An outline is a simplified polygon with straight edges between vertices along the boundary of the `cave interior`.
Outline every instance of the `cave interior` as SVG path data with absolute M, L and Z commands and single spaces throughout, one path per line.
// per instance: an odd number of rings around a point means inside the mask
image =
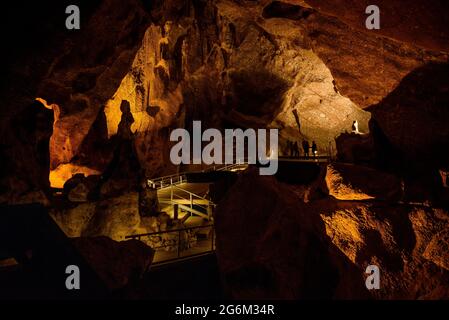
M 151 299 L 216 298 L 243 299 L 323 299 L 428 300 L 449 299 L 449 5 L 443 0 L 379 0 L 381 29 L 366 29 L 368 1 L 274 0 L 79 0 L 80 28 L 69 30 L 66 26 L 68 0 L 8 3 L 1 28 L 3 42 L 0 93 L 1 112 L 0 165 L 0 283 L 0 298 L 91 298 L 106 297 Z M 228 132 L 276 132 L 276 147 L 267 153 L 277 164 L 275 175 L 261 175 L 262 163 L 243 158 L 231 163 L 205 161 L 206 138 L 198 142 L 204 157 L 176 164 L 171 153 L 177 142 L 170 138 L 177 128 L 195 137 L 195 122 L 219 136 L 213 155 L 229 152 L 219 135 Z M 84 274 L 82 290 L 67 290 L 67 266 L 74 265 Z M 380 270 L 380 287 L 369 287 L 370 265 Z M 249 150 L 252 143 L 249 137 L 242 146 Z

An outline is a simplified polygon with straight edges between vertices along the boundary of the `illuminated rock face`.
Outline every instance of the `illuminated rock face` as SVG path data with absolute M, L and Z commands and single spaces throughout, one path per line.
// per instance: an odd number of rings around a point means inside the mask
M 216 213 L 217 253 L 220 268 L 228 290 L 234 298 L 279 298 L 283 299 L 326 298 L 361 299 L 370 297 L 377 299 L 439 299 L 449 297 L 449 271 L 444 260 L 447 255 L 447 231 L 449 227 L 449 216 L 446 210 L 381 201 L 339 201 L 328 197 L 304 203 L 303 198 L 306 192 L 303 186 L 280 183 L 273 177 L 261 177 L 254 171 L 242 175 L 220 203 Z M 367 265 L 376 265 L 380 268 L 381 290 L 368 291 L 365 286 Z
M 202 120 L 207 126 L 222 128 L 230 124 L 243 127 L 273 127 L 281 129 L 281 152 L 287 154 L 287 141 L 305 139 L 317 142 L 319 154 L 336 153 L 335 138 L 351 128 L 352 121 L 358 120 L 362 132 L 369 133 L 370 113 L 363 110 L 375 104 L 380 106 L 368 110 L 377 116 L 377 110 L 391 109 L 383 106 L 383 100 L 411 71 L 432 61 L 447 61 L 447 53 L 430 50 L 444 50 L 444 33 L 433 43 L 425 41 L 425 32 L 416 31 L 424 48 L 419 48 L 410 43 L 410 31 L 402 27 L 396 33 L 387 25 L 391 15 L 387 13 L 385 30 L 370 33 L 359 26 L 364 20 L 363 8 L 346 4 L 332 5 L 317 0 L 280 2 L 264 1 L 243 4 L 229 1 L 203 2 L 168 1 L 163 8 L 152 5 L 144 9 L 138 1 L 129 2 L 124 6 L 117 1 L 110 0 L 97 7 L 78 37 L 67 42 L 40 83 L 37 96 L 54 106 L 55 120 L 50 146 L 50 170 L 69 163 L 86 171 L 103 171 L 111 159 L 115 136 L 121 118 L 120 105 L 125 101 L 129 103 L 134 120 L 130 130 L 135 133 L 135 147 L 141 165 L 148 176 L 165 174 L 175 171 L 168 158 L 168 134 L 172 128 L 191 126 L 191 120 Z M 394 139 L 400 139 L 403 131 L 392 124 L 400 118 L 389 119 L 379 110 L 380 128 Z M 401 17 L 399 6 L 392 5 L 387 8 Z M 409 148 L 401 143 L 398 148 Z
M 129 130 L 134 133 L 136 150 L 142 167 L 147 170 L 149 175 L 164 169 L 164 166 L 169 166 L 167 155 L 168 128 L 177 126 L 177 115 L 183 102 L 180 86 L 174 85 L 168 87 L 163 78 L 170 79 L 170 70 L 164 66 L 168 63 L 161 55 L 162 40 L 168 41 L 169 37 L 162 37 L 161 28 L 153 25 L 146 32 L 141 45 L 134 59 L 130 72 L 126 75 L 112 98 L 107 102 L 104 110 L 109 138 L 116 134 L 121 118 L 120 106 L 123 100 L 129 102 L 131 113 L 134 120 Z M 176 37 L 169 40 L 176 41 Z
M 76 165 L 74 164 L 69 163 L 65 164 L 62 164 L 50 172 L 49 179 L 53 188 L 63 188 L 65 182 L 69 180 L 72 176 L 78 173 L 85 175 L 85 176 L 98 175 L 100 172 L 96 170 L 81 166 Z
M 380 172 L 370 168 L 345 164 L 340 164 L 336 163 L 327 166 L 325 181 L 326 188 L 329 194 L 339 200 L 368 200 L 372 199 L 383 200 L 398 200 L 402 197 L 401 184 L 399 179 L 392 175 Z
M 126 193 L 118 197 L 111 198 L 107 200 L 96 202 L 83 203 L 75 207 L 64 210 L 52 210 L 52 216 L 67 236 L 72 237 L 106 236 L 117 241 L 123 241 L 128 235 L 148 232 L 148 229 L 142 225 L 142 221 L 139 214 L 138 197 L 138 193 Z
M 53 174 L 55 181 L 52 186 L 60 186 L 65 178 L 58 173 L 61 165 L 66 166 L 70 163 L 79 168 L 78 172 L 92 172 L 104 169 L 111 152 L 108 148 L 107 136 L 91 130 L 95 125 L 106 103 L 114 94 L 131 66 L 140 42 L 148 25 L 148 16 L 139 1 L 133 1 L 123 4 L 114 0 L 109 0 L 103 2 L 94 12 L 76 37 L 70 39 L 63 43 L 63 47 L 54 59 L 52 64 L 44 78 L 40 82 L 36 96 L 44 100 L 50 105 L 56 105 L 53 132 L 50 142 L 50 170 L 56 170 Z M 85 154 L 86 136 L 90 143 L 98 144 L 94 151 L 90 150 L 90 155 Z
M 133 56 L 120 54 L 115 73 L 98 67 L 73 74 L 66 68 L 54 73 L 42 87 L 52 88 L 58 76 L 76 83 L 75 90 L 94 86 L 89 90 L 75 93 L 70 101 L 62 101 L 63 116 L 56 123 L 51 145 L 53 170 L 58 164 L 75 161 L 80 155 L 87 168 L 104 170 L 104 164 L 84 153 L 81 143 L 85 139 L 106 141 L 116 134 L 121 117 L 119 108 L 123 100 L 129 103 L 134 120 L 130 130 L 135 133 L 135 146 L 142 166 L 148 175 L 162 174 L 175 170 L 169 163 L 167 139 L 170 129 L 189 125 L 194 118 L 220 129 L 228 123 L 238 126 L 275 127 L 281 129 L 281 151 L 287 154 L 287 141 L 315 140 L 320 154 L 336 154 L 335 137 L 346 131 L 351 131 L 352 121 L 358 120 L 361 132 L 369 133 L 370 114 L 361 109 L 379 102 L 396 87 L 406 74 L 429 61 L 444 61 L 446 55 L 421 49 L 397 40 L 375 36 L 357 28 L 349 30 L 345 22 L 355 20 L 346 16 L 341 20 L 331 16 L 334 7 L 320 8 L 321 4 L 312 3 L 312 8 L 301 2 L 287 10 L 278 10 L 266 1 L 246 7 L 228 1 L 218 1 L 215 7 L 210 1 L 201 6 L 195 2 L 185 9 L 182 17 L 175 20 L 166 19 L 145 29 L 145 34 L 135 47 Z M 104 112 L 106 137 L 86 136 L 98 112 Z M 136 10 L 125 19 L 143 19 L 144 13 Z M 113 76 L 115 87 L 102 82 Z M 129 66 L 125 75 L 122 68 L 127 62 Z M 92 21 L 92 29 L 98 33 L 97 26 Z M 291 16 L 287 12 L 299 12 L 297 16 Z M 104 103 L 104 111 L 98 108 Z M 135 32 L 127 29 L 123 33 Z
M 381 1 L 383 27 L 378 31 L 367 31 L 364 27 L 364 4 L 341 1 L 330 2 L 314 0 L 279 2 L 267 1 L 238 3 L 230 1 L 202 2 L 166 1 L 164 6 L 128 1 L 125 5 L 115 0 L 108 0 L 90 8 L 84 25 L 75 37 L 66 38 L 58 32 L 52 50 L 33 50 L 35 61 L 25 57 L 17 64 L 17 79 L 28 78 L 28 92 L 5 94 L 10 109 L 23 109 L 24 101 L 38 97 L 55 106 L 53 132 L 50 144 L 50 169 L 55 170 L 59 165 L 69 163 L 90 170 L 103 171 L 110 159 L 114 144 L 111 139 L 116 131 L 121 115 L 117 108 L 124 99 L 130 103 L 134 119 L 132 130 L 136 132 L 135 143 L 140 162 L 150 176 L 175 170 L 168 162 L 166 137 L 172 127 L 188 126 L 192 119 L 202 120 L 210 126 L 269 126 L 281 128 L 281 146 L 285 149 L 287 140 L 316 139 L 320 153 L 334 152 L 334 136 L 350 128 L 351 121 L 358 118 L 362 132 L 367 132 L 370 114 L 361 110 L 369 108 L 380 127 L 398 149 L 433 157 L 423 143 L 438 145 L 448 137 L 444 130 L 435 135 L 429 130 L 413 139 L 405 138 L 411 121 L 421 128 L 430 128 L 435 120 L 445 124 L 447 117 L 438 105 L 445 102 L 428 99 L 429 91 L 415 104 L 425 101 L 429 105 L 418 112 L 410 112 L 408 104 L 394 106 L 391 99 L 384 100 L 410 72 L 431 62 L 447 62 L 447 33 L 443 27 L 446 12 L 435 3 L 425 5 L 426 10 L 421 10 L 421 1 L 406 4 Z M 399 92 L 395 101 L 401 101 L 403 96 L 422 95 L 415 92 Z M 430 108 L 437 117 L 430 117 L 426 110 Z M 18 66 L 30 64 L 29 71 Z M 440 88 L 443 95 L 445 84 L 440 82 Z M 397 108 L 398 112 L 390 112 L 391 107 Z

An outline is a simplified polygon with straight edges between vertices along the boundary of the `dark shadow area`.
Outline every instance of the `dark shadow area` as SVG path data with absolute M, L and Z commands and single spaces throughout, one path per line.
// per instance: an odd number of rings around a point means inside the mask
M 73 246 L 69 240 L 48 214 L 46 209 L 39 205 L 24 205 L 20 206 L 1 206 L 0 211 L 0 258 L 13 258 L 19 263 L 14 266 L 0 268 L 0 299 L 84 299 L 107 298 L 110 294 L 98 276 L 90 267 Z M 75 265 L 79 267 L 81 283 L 80 290 L 67 290 L 65 283 L 68 276 L 65 272 L 68 265 Z
M 212 254 L 207 255 L 179 262 L 151 268 L 142 281 L 137 287 L 131 290 L 126 294 L 132 298 L 136 298 L 158 300 L 166 300 L 183 299 L 192 300 L 205 299 L 212 300 L 224 298 L 216 256 Z
M 124 190 L 139 190 L 140 187 L 141 177 L 143 173 L 137 154 L 134 141 L 135 139 L 134 134 L 131 129 L 131 125 L 134 123 L 134 119 L 130 109 L 129 101 L 123 100 L 120 107 L 122 113 L 121 120 L 118 126 L 117 134 L 115 136 L 111 137 L 112 143 L 115 147 L 113 154 L 112 159 L 108 164 L 102 175 L 102 179 L 105 183 L 102 187 L 103 193 L 109 196 L 119 195 Z
M 407 75 L 393 91 L 378 104 L 372 106 L 368 109 L 372 114 L 370 129 L 374 145 L 374 164 L 379 168 L 402 176 L 405 186 L 405 201 L 424 201 L 429 200 L 434 203 L 439 202 L 444 203 L 441 178 L 437 169 L 449 167 L 449 64 L 435 63 L 430 63 L 422 67 L 418 68 Z
M 262 16 L 267 19 L 272 18 L 284 18 L 294 20 L 298 20 L 307 19 L 314 11 L 311 9 L 305 8 L 301 6 L 283 2 L 279 1 L 273 1 L 263 9 Z
M 337 156 L 337 160 L 341 162 L 358 164 L 365 165 L 375 165 L 375 151 L 374 144 L 372 136 L 373 132 L 373 129 L 370 129 L 371 133 L 368 135 L 362 135 L 354 133 L 343 133 L 338 136 L 335 140 L 336 144 Z
M 148 106 L 146 110 L 147 114 L 154 118 L 158 114 L 161 109 L 159 106 Z
M 380 164 L 398 169 L 402 167 L 406 169 L 413 169 L 417 166 L 430 166 L 434 167 L 449 166 L 449 64 L 430 63 L 413 71 L 405 77 L 395 89 L 377 105 L 373 105 L 368 109 L 372 114 L 372 121 L 370 126 L 376 146 L 376 156 Z
M 276 290 L 276 284 L 275 279 L 273 273 L 266 265 L 255 262 L 249 262 L 249 263 L 236 270 L 230 272 L 225 275 L 225 281 L 228 285 L 233 287 L 237 287 L 241 290 L 247 292 L 263 290 L 272 291 Z
M 388 250 L 384 244 L 382 237 L 379 231 L 372 229 L 368 230 L 364 230 L 363 234 L 364 240 L 369 248 L 369 249 L 361 251 L 356 257 L 356 261 L 360 266 L 374 256 L 381 260 L 385 266 L 388 266 L 388 269 L 393 272 L 401 272 L 404 267 L 404 263 L 400 256 L 398 252 L 393 253 Z
M 33 101 L 11 119 L 7 127 L 2 127 L 2 138 L 0 144 L 0 156 L 2 160 L 2 164 L 0 167 L 0 189 L 2 193 L 5 192 L 25 193 L 31 190 L 42 190 L 47 193 L 49 191 L 50 185 L 48 177 L 50 164 L 49 153 L 49 143 L 53 130 L 53 111 L 45 108 L 40 102 Z
M 88 132 L 80 146 L 78 153 L 71 161 L 76 164 L 99 170 L 103 170 L 110 160 L 114 148 L 111 142 L 112 142 L 108 137 L 107 122 L 103 107 L 99 112 L 97 117 Z M 95 153 L 95 157 L 91 156 Z
M 233 99 L 236 111 L 246 115 L 261 117 L 271 115 L 276 112 L 283 99 L 283 95 L 287 87 L 287 83 L 282 79 L 267 71 L 258 71 L 254 70 L 250 73 L 249 70 L 245 72 L 236 72 L 230 73 L 234 95 Z
M 285 161 L 279 160 L 278 165 L 278 170 L 275 176 L 277 180 L 284 183 L 293 184 L 298 184 L 302 185 L 309 184 L 317 179 L 321 172 L 320 165 L 315 163 L 303 162 L 295 162 Z
M 16 72 L 15 68 L 17 62 L 30 54 L 30 48 L 32 48 L 31 52 L 35 55 L 39 52 L 50 52 L 67 37 L 67 30 L 65 26 L 65 21 L 68 15 L 65 14 L 65 8 L 74 2 L 67 0 L 56 1 L 48 0 L 34 1 L 21 0 L 5 3 L 2 8 L 3 16 L 0 22 L 0 34 L 2 41 L 4 47 L 9 49 L 2 52 L 2 60 L 9 62 L 1 64 L 0 71 L 2 75 L 0 85 L 10 85 L 9 77 Z M 102 1 L 98 0 L 80 0 L 75 4 L 83 8 L 80 17 L 82 26 L 86 23 Z M 45 71 L 43 68 L 41 71 L 42 62 L 33 72 Z M 36 23 L 37 19 L 44 23 Z

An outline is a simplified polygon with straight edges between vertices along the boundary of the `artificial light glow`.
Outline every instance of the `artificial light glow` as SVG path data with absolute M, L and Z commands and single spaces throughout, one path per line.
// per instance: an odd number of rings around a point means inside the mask
M 85 176 L 96 175 L 100 174 L 102 172 L 90 168 L 69 163 L 67 164 L 63 164 L 59 165 L 56 169 L 50 171 L 49 180 L 50 178 L 50 184 L 52 188 L 63 188 L 65 182 L 71 178 L 74 175 L 78 173 L 84 174 Z

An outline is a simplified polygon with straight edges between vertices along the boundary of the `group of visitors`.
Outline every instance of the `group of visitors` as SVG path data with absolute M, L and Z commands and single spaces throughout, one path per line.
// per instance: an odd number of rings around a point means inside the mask
M 318 155 L 318 150 L 317 145 L 315 141 L 312 141 L 312 145 L 311 147 L 309 141 L 304 139 L 302 142 L 302 147 L 304 155 L 305 160 L 306 159 L 310 158 L 310 156 L 315 157 Z M 297 141 L 293 141 L 287 140 L 287 152 L 288 156 L 293 157 L 300 157 L 300 152 L 299 145 Z

